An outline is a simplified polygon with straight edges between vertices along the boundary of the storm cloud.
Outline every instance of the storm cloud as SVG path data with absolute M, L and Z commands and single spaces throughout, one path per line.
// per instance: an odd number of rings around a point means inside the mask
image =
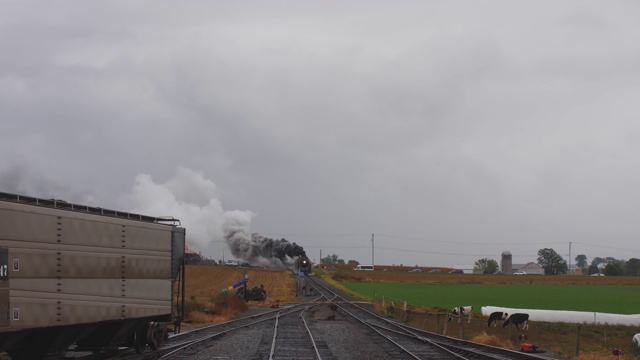
M 183 1 L 89 2 L 48 2 L 6 1 L 0 14 L 0 120 L 0 190 L 156 215 L 172 215 L 183 220 L 192 247 L 215 259 L 222 258 L 225 220 L 237 210 L 249 227 L 244 232 L 299 243 L 312 259 L 330 253 L 369 264 L 374 233 L 375 263 L 444 266 L 472 263 L 482 256 L 497 259 L 504 249 L 513 253 L 515 263 L 535 261 L 538 248 L 553 248 L 567 259 L 570 241 L 574 255 L 623 258 L 640 257 L 637 248 L 640 164 L 640 23 L 640 9 L 635 2 L 614 1 L 512 2 L 494 1 L 472 2 L 301 2 L 281 1 L 232 3 Z

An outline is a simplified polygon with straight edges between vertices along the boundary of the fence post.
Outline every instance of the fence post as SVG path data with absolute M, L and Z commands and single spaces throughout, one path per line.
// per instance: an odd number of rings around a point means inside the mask
M 577 356 L 579 355 L 580 339 L 581 329 L 581 325 L 578 325 L 577 332 L 576 344 L 576 348 L 575 355 Z
M 428 313 L 426 310 L 425 313 L 423 315 L 423 321 L 422 328 L 425 330 L 427 330 L 426 323 L 427 325 L 427 321 Z
M 446 335 L 447 330 L 448 326 L 448 322 L 445 317 L 445 319 L 443 329 L 444 329 L 443 331 L 443 335 Z M 447 311 L 447 317 L 449 316 Z
M 459 326 L 460 327 L 459 332 L 459 338 L 462 339 L 463 339 L 464 331 L 464 321 L 461 320 L 463 319 L 460 319 Z

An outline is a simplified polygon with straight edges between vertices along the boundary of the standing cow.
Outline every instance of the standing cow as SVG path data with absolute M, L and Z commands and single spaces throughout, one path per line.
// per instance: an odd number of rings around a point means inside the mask
M 492 312 L 489 317 L 487 325 L 489 328 L 492 323 L 493 323 L 495 328 L 496 326 L 497 328 L 497 322 L 500 321 L 506 320 L 508 317 L 508 313 L 504 312 Z
M 514 324 L 518 330 L 520 330 L 519 325 L 523 323 L 523 329 L 521 330 L 528 330 L 528 324 L 529 314 L 523 313 L 521 313 L 511 314 L 503 324 L 503 328 L 506 328 L 509 324 L 510 323 Z
M 469 317 L 468 318 L 468 323 L 470 323 L 473 313 L 473 307 L 471 306 L 466 306 L 462 307 L 457 307 L 453 308 L 450 315 L 448 319 L 448 323 L 449 322 L 451 321 L 453 317 L 458 317 L 459 321 L 458 321 L 460 324 L 460 320 L 465 316 Z

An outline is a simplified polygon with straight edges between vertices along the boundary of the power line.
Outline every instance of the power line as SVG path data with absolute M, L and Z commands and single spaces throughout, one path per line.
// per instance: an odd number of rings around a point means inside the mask
M 377 246 L 376 249 L 388 251 L 392 251 L 414 253 L 419 253 L 439 255 L 458 256 L 488 257 L 495 257 L 497 254 L 474 254 L 454 253 L 444 252 L 430 251 L 410 249 L 404 249 L 385 247 L 381 247 Z M 369 249 L 369 246 L 328 246 L 305 246 L 305 248 L 342 249 Z M 517 257 L 530 257 L 534 255 L 511 255 Z
M 609 246 L 592 244 L 587 243 L 575 242 L 575 241 L 572 243 L 577 244 L 600 248 L 610 249 L 624 251 L 630 251 L 634 252 L 638 251 L 638 249 L 618 248 Z
M 481 245 L 491 245 L 514 246 L 545 245 L 551 245 L 564 244 L 565 242 L 558 241 L 554 242 L 541 242 L 533 243 L 531 242 L 522 244 L 505 242 L 485 242 L 454 240 L 446 239 L 448 240 L 436 240 L 419 237 L 412 237 L 384 234 L 379 234 L 378 237 L 382 236 L 392 240 L 399 239 L 417 241 L 425 243 L 451 243 L 458 244 Z M 262 233 L 260 235 L 276 237 L 323 237 L 327 238 L 350 237 L 367 237 L 370 235 L 366 233 L 331 234 L 294 234 Z
M 260 234 L 265 236 L 280 237 L 352 237 L 367 236 L 370 234 L 362 233 L 339 234 L 280 234 L 274 233 L 260 233 Z

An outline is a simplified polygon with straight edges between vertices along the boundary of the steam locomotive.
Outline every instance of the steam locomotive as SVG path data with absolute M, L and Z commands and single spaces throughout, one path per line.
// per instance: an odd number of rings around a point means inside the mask
M 302 256 L 297 259 L 296 264 L 296 272 L 298 273 L 302 272 L 306 275 L 310 274 L 312 271 L 312 264 L 308 257 L 304 256 Z

